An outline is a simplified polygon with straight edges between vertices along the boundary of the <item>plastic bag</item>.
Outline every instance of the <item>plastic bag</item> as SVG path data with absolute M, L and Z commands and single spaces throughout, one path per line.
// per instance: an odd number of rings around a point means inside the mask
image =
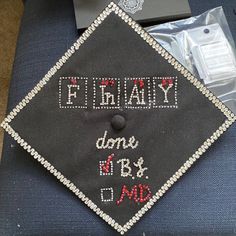
M 150 27 L 146 29 L 160 44 L 174 56 L 187 68 L 194 74 L 203 81 L 208 88 L 236 114 L 236 54 L 235 45 L 222 7 L 217 7 L 206 12 L 198 16 L 186 19 Z

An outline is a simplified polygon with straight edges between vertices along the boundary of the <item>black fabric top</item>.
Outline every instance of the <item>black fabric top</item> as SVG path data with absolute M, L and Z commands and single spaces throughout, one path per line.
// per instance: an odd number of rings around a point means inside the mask
M 198 149 L 218 128 L 226 119 L 223 113 L 159 54 L 142 39 L 133 29 L 115 14 L 111 13 L 103 22 L 50 80 L 43 88 L 11 122 L 12 128 L 30 145 L 78 188 L 82 192 L 105 213 L 121 225 L 126 224 L 161 188 L 170 178 Z

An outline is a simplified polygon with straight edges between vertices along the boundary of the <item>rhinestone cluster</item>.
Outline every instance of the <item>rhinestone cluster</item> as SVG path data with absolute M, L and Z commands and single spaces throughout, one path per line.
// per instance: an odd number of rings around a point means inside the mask
M 68 188 L 86 204 L 90 208 L 105 221 L 120 233 L 123 234 L 129 230 L 166 192 L 193 164 L 232 124 L 232 123 L 236 121 L 236 116 L 214 95 L 200 82 L 182 65 L 157 43 L 153 37 L 151 36 L 129 16 L 115 4 L 111 2 L 92 24 L 88 28 L 82 35 L 61 58 L 48 72 L 40 81 L 25 97 L 10 113 L 4 120 L 1 125 L 14 139 L 21 146 L 28 152 L 62 183 Z M 227 120 L 215 131 L 211 137 L 207 139 L 183 165 L 161 188 L 157 193 L 153 195 L 151 199 L 145 204 L 143 208 L 136 213 L 125 225 L 121 226 L 113 219 L 105 213 L 95 204 L 89 199 L 72 183 L 61 173 L 58 171 L 32 147 L 16 132 L 12 128 L 9 124 L 14 118 L 30 101 L 46 84 L 50 79 L 63 65 L 73 54 L 79 48 L 104 20 L 112 11 L 117 15 L 140 35 L 140 37 L 164 58 L 187 79 L 207 98 L 227 117 Z

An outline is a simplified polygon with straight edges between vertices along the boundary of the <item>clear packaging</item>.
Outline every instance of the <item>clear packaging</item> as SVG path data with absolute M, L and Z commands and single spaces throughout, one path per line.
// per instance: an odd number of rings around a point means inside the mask
M 178 21 L 163 24 L 147 28 L 147 30 L 159 43 L 182 63 L 187 68 L 194 74 L 203 81 L 208 88 L 236 114 L 236 54 L 235 45 L 222 7 L 217 7 L 206 12 L 198 16 Z

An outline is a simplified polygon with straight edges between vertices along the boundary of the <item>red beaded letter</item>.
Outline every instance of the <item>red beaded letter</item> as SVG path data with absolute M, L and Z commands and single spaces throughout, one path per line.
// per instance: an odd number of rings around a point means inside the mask
M 130 192 L 125 184 L 124 186 L 123 184 L 121 195 L 119 199 L 118 201 L 117 199 L 117 205 L 120 205 L 123 201 L 125 196 L 127 195 L 129 200 L 133 199 L 136 203 L 138 202 L 143 203 L 147 201 L 151 198 L 151 193 L 150 189 L 148 185 L 144 185 L 140 184 L 138 186 L 136 185 L 133 186 Z M 139 191 L 139 199 L 138 196 L 138 189 Z

